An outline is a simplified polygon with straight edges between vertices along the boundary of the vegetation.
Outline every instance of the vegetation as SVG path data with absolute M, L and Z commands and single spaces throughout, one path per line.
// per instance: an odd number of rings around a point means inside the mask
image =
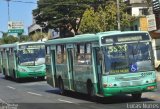
M 36 3 L 38 3 L 38 8 L 32 11 L 38 24 L 40 24 L 46 31 L 50 28 L 60 28 L 60 35 L 61 37 L 65 37 L 74 36 L 75 34 L 79 34 L 79 26 L 82 33 L 90 32 L 95 32 L 113 30 L 117 30 L 117 11 L 116 4 L 115 0 L 88 0 L 60 0 L 62 1 L 56 0 L 40 0 Z M 131 18 L 125 11 L 126 5 L 125 7 L 124 3 L 120 2 L 120 7 L 121 23 L 122 29 L 126 26 L 128 26 Z
M 2 37 L 1 42 L 1 44 L 10 44 L 11 43 L 18 42 L 19 39 L 18 38 L 11 35 L 9 36 Z
M 79 30 L 80 29 L 83 33 L 94 32 L 98 32 L 114 30 L 118 30 L 117 17 L 117 7 L 115 2 L 114 1 L 110 1 L 106 6 L 102 6 L 100 5 L 96 11 L 95 9 L 91 7 L 84 12 L 81 22 Z M 120 10 L 120 16 L 121 14 L 120 18 L 121 30 L 122 30 L 126 29 L 124 28 L 130 26 L 130 22 L 133 17 L 131 15 L 127 14 L 126 9 L 125 11 L 126 7 L 124 3 L 121 3 Z
M 35 16 L 36 22 L 36 23 L 41 25 L 43 28 L 43 32 L 48 32 L 48 29 L 59 28 L 60 28 L 60 36 L 63 37 L 70 37 L 76 35 L 74 34 L 87 33 L 93 33 L 100 32 L 104 31 L 117 30 L 117 11 L 116 0 L 65 0 L 41 0 L 37 1 L 38 5 L 37 9 L 33 10 L 33 15 Z M 7 36 L 7 33 L 3 33 L 3 37 L 0 39 L 0 43 L 11 43 L 19 41 L 20 42 L 32 40 L 35 41 L 39 40 L 45 37 L 47 37 L 47 34 L 43 33 L 37 33 L 33 35 L 29 36 L 25 35 L 20 35 L 18 38 L 13 36 Z M 123 0 L 119 0 L 120 2 L 120 18 L 121 30 L 123 30 L 127 27 L 130 26 L 130 21 L 134 18 L 126 13 L 126 5 L 122 2 L 121 1 Z M 148 9 L 152 4 L 152 0 L 146 0 L 145 2 L 147 3 Z
M 30 40 L 35 41 L 42 40 L 44 38 L 48 39 L 46 38 L 48 38 L 48 34 L 39 32 L 34 33 L 36 34 L 30 35 Z
M 29 36 L 27 35 L 23 35 L 16 37 L 12 35 L 8 35 L 7 33 L 3 33 L 3 35 L 1 39 L 0 40 L 0 44 L 8 44 L 18 42 L 28 41 L 29 40 Z

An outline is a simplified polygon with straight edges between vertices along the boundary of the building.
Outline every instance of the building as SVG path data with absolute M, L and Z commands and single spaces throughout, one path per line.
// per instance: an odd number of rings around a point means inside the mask
M 153 12 L 152 8 L 151 3 L 149 3 L 145 0 L 125 0 L 126 5 L 127 3 L 128 9 L 127 10 L 128 14 L 132 15 L 133 16 L 140 16 L 153 14 Z
M 28 34 L 30 35 L 35 33 L 36 32 L 42 32 L 42 27 L 40 25 L 36 24 L 36 22 L 33 16 L 32 21 L 32 26 L 31 24 L 28 28 Z
M 153 8 L 153 13 L 155 14 L 156 20 L 157 28 L 160 29 L 160 0 L 152 0 Z

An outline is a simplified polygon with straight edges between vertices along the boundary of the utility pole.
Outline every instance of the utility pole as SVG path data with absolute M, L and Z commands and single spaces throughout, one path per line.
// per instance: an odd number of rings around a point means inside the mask
M 8 21 L 10 21 L 10 7 L 9 2 L 12 0 L 6 0 L 8 4 Z
M 119 0 L 116 0 L 117 4 L 117 18 L 118 30 L 120 31 L 121 30 L 120 21 L 120 15 L 119 4 Z

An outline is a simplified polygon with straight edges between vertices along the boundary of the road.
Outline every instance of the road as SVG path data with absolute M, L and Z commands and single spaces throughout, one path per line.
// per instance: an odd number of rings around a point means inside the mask
M 127 95 L 123 95 L 119 96 L 106 98 L 100 101 L 94 102 L 90 100 L 86 97 L 86 95 L 68 92 L 67 95 L 59 95 L 59 90 L 55 88 L 53 88 L 46 83 L 46 81 L 30 80 L 25 81 L 20 83 L 10 80 L 5 80 L 2 74 L 0 74 L 0 100 L 1 104 L 0 105 L 0 109 L 10 109 L 9 106 L 10 107 L 15 107 L 15 108 L 16 109 L 134 109 L 138 107 L 142 109 L 143 109 L 143 106 L 148 106 L 148 103 L 150 103 L 152 107 L 151 109 L 156 109 L 160 108 L 160 97 L 160 90 L 159 85 L 160 87 L 160 82 L 158 82 L 158 88 L 156 92 L 148 92 L 143 94 L 142 96 L 142 100 L 137 102 L 132 99 L 131 96 Z M 9 108 L 4 108 L 7 107 Z

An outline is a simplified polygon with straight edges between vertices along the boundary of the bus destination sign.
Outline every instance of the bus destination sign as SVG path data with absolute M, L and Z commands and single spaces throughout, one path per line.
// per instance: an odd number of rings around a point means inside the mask
M 122 42 L 129 42 L 136 41 L 140 41 L 145 40 L 143 41 L 147 40 L 150 40 L 149 35 L 146 33 L 134 33 L 132 34 L 123 34 L 115 35 L 107 36 L 103 36 L 101 39 L 101 43 L 104 44 L 108 44 Z

